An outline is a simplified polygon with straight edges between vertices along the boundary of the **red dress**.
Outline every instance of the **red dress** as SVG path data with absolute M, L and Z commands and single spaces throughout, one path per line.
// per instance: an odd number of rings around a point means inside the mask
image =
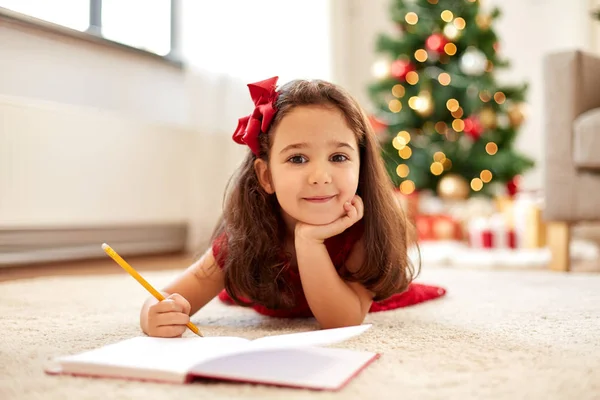
M 437 298 L 445 294 L 445 289 L 439 287 L 426 285 L 412 282 L 406 291 L 394 295 L 384 300 L 372 303 L 369 312 L 376 312 L 394 309 L 408 306 Z M 258 313 L 269 316 L 282 318 L 313 317 L 302 288 L 299 273 L 291 268 L 286 268 L 283 272 L 288 280 L 293 285 L 296 296 L 296 304 L 293 308 L 285 309 L 270 309 L 264 306 L 256 304 L 252 306 Z M 350 228 L 338 235 L 325 240 L 325 244 L 334 266 L 338 270 L 343 266 L 354 245 L 362 235 L 362 224 L 355 224 Z M 212 248 L 215 260 L 222 249 L 223 240 L 220 238 L 214 241 Z M 228 304 L 235 304 L 224 289 L 219 295 L 219 299 Z M 223 268 L 222 262 L 218 266 Z

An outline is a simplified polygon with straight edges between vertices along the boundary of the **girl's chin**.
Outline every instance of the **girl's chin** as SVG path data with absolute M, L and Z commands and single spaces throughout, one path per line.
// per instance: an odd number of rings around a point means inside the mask
M 312 215 L 308 216 L 303 216 L 303 218 L 298 218 L 297 220 L 303 223 L 311 225 L 327 225 L 334 222 L 335 221 L 341 217 L 341 215 L 339 216 L 325 216 Z

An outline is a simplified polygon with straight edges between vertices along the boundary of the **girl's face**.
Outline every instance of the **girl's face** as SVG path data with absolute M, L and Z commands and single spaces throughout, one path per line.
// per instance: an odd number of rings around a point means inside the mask
M 338 109 L 315 106 L 300 106 L 291 110 L 271 133 L 274 140 L 271 149 L 269 164 L 260 159 L 255 161 L 255 168 L 262 186 L 269 194 L 275 192 L 288 228 L 292 229 L 297 221 L 313 225 L 324 225 L 332 222 L 344 215 L 343 204 L 355 195 L 358 187 L 360 163 L 358 144 L 354 134 L 347 124 L 342 113 Z

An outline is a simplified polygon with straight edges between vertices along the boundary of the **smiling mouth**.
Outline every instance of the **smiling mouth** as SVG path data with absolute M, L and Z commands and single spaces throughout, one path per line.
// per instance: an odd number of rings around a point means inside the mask
M 318 196 L 303 198 L 305 200 L 312 203 L 324 203 L 329 201 L 336 197 L 333 195 L 331 196 Z

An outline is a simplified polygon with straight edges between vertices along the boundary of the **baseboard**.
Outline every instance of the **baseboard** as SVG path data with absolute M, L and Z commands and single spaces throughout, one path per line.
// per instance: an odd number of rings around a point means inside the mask
M 163 224 L 157 225 L 86 228 L 0 229 L 0 267 L 6 267 L 39 263 L 107 257 L 101 248 L 102 243 L 108 243 L 120 254 L 124 256 L 178 252 L 185 250 L 187 234 L 187 224 Z

